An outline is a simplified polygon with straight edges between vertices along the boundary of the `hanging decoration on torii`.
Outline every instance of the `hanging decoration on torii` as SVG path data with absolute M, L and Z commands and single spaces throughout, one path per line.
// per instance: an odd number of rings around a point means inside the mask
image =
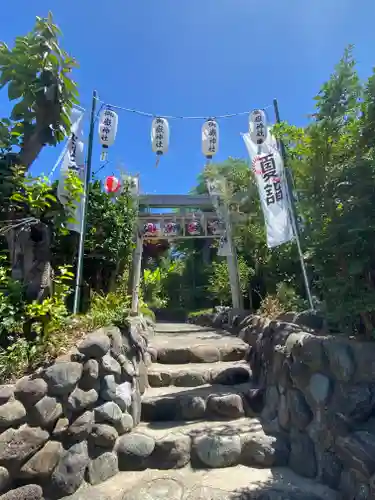
M 171 237 L 177 236 L 179 234 L 180 230 L 180 225 L 176 222 L 172 222 L 174 221 L 170 222 L 166 222 L 168 223 L 164 224 L 163 231 L 164 236 Z

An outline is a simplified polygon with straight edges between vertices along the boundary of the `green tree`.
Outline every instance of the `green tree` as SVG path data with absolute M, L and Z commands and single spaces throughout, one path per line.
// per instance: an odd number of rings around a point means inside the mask
M 47 18 L 37 17 L 34 29 L 28 35 L 17 37 L 13 47 L 9 48 L 5 43 L 0 43 L 0 87 L 7 89 L 9 99 L 15 102 L 10 117 L 0 120 L 0 218 L 2 222 L 2 234 L 6 237 L 11 261 L 13 278 L 19 280 L 25 285 L 28 298 L 40 300 L 51 292 L 53 277 L 50 251 L 51 229 L 56 224 L 63 226 L 64 215 L 46 179 L 34 179 L 26 173 L 45 145 L 55 145 L 63 140 L 70 132 L 70 114 L 73 104 L 77 102 L 77 91 L 75 83 L 70 79 L 70 73 L 76 62 L 59 47 L 60 32 L 49 13 Z M 77 179 L 70 178 L 72 189 L 72 201 L 78 198 L 81 188 Z
M 286 281 L 301 294 L 304 290 L 297 252 L 294 244 L 287 244 L 271 250 L 267 247 L 263 216 L 260 205 L 258 190 L 250 168 L 249 162 L 239 158 L 229 158 L 225 162 L 218 164 L 212 164 L 199 176 L 196 192 L 201 193 L 207 193 L 206 182 L 207 178 L 225 179 L 227 187 L 225 196 L 231 213 L 234 241 L 239 257 L 249 270 L 248 281 L 246 289 L 249 293 L 248 305 L 251 309 L 257 308 L 267 293 L 276 293 L 277 285 L 280 281 Z M 221 260 L 219 268 L 223 271 L 223 279 L 225 282 L 224 274 L 228 273 L 225 262 Z M 217 243 L 212 243 L 213 251 L 210 256 L 214 263 L 217 259 L 215 247 Z M 212 281 L 212 272 L 205 273 L 205 280 L 206 288 L 208 276 Z M 211 286 L 211 301 L 218 300 Z M 202 254 L 197 254 L 196 261 L 202 260 Z M 215 277 L 219 279 L 218 270 Z
M 298 190 L 301 196 L 301 205 L 306 221 L 306 243 L 309 259 L 314 268 L 315 288 L 324 302 L 328 316 L 336 328 L 352 333 L 362 333 L 369 337 L 373 334 L 375 323 L 375 262 L 373 250 L 375 242 L 375 193 L 374 189 L 375 169 L 374 142 L 373 143 L 375 91 L 373 74 L 365 85 L 361 84 L 355 69 L 355 64 L 349 47 L 328 81 L 324 84 L 316 99 L 316 111 L 310 124 L 304 130 L 282 123 L 275 131 L 287 144 L 289 160 L 295 175 Z
M 90 192 L 88 205 L 87 232 L 85 246 L 84 269 L 84 279 L 97 290 L 107 292 L 114 289 L 117 278 L 123 274 L 125 268 L 129 263 L 133 247 L 133 233 L 135 217 L 135 208 L 128 189 L 114 199 L 109 195 L 105 193 L 101 182 L 96 180 L 90 184 Z
M 333 327 L 350 332 L 361 332 L 372 336 L 375 324 L 375 264 L 372 249 L 374 245 L 375 192 L 374 187 L 375 75 L 371 76 L 365 85 L 361 83 L 355 70 L 355 63 L 350 46 L 333 73 L 316 97 L 316 110 L 306 128 L 299 128 L 283 123 L 274 127 L 275 134 L 286 142 L 289 165 L 293 171 L 300 200 L 299 207 L 307 224 L 301 240 L 315 295 L 321 300 Z M 287 303 L 303 304 L 298 297 L 305 293 L 295 244 L 286 244 L 271 251 L 266 247 L 263 216 L 260 209 L 258 193 L 247 162 L 231 158 L 219 165 L 213 165 L 200 176 L 196 192 L 206 192 L 205 180 L 207 176 L 225 178 L 228 186 L 227 201 L 232 211 L 235 243 L 239 255 L 252 271 L 249 285 L 262 297 L 275 295 Z M 213 295 L 223 300 L 224 283 L 228 282 L 224 262 L 217 263 L 213 254 L 210 290 Z M 286 300 L 280 290 L 288 290 L 288 296 L 296 292 L 296 300 Z M 242 215 L 235 220 L 237 213 Z

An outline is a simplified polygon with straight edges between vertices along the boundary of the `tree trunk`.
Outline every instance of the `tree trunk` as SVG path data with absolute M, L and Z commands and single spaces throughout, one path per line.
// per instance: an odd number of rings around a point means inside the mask
M 373 330 L 374 332 L 374 326 L 371 318 L 371 314 L 368 312 L 363 312 L 359 314 L 361 318 L 365 329 L 365 336 L 367 340 L 372 340 Z
M 43 223 L 39 222 L 37 224 L 26 226 L 20 229 L 12 230 L 7 237 L 10 254 L 12 273 L 12 278 L 23 283 L 25 287 L 25 298 L 29 301 L 35 301 L 41 302 L 47 297 L 52 295 L 53 281 L 53 272 L 51 264 L 50 237 L 50 232 L 48 226 Z

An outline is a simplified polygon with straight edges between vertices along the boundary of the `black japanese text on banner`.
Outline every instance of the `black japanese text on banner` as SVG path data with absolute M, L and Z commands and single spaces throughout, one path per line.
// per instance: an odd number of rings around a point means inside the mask
M 292 240 L 294 235 L 289 210 L 289 203 L 286 188 L 283 160 L 277 148 L 275 138 L 269 133 L 266 140 L 261 146 L 254 144 L 249 134 L 244 134 L 243 138 L 249 154 L 257 184 L 263 213 L 265 220 L 267 240 L 267 244 L 270 249 Z
M 83 142 L 83 111 L 77 109 L 73 109 L 71 119 L 71 134 L 68 141 L 67 151 L 66 152 L 63 159 L 60 171 L 60 177 L 58 185 L 57 194 L 60 201 L 65 207 L 67 205 L 68 197 L 66 186 L 66 178 L 69 171 L 75 171 L 84 185 L 85 179 L 84 145 Z M 82 201 L 83 197 L 81 197 L 80 201 L 74 203 L 75 207 L 74 211 L 71 215 L 75 222 L 67 223 L 67 229 L 80 233 L 81 229 L 82 215 Z

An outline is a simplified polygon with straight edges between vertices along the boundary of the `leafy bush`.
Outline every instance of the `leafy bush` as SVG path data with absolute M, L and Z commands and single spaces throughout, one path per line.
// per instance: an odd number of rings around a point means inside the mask
M 257 312 L 261 316 L 271 319 L 275 319 L 283 313 L 286 312 L 285 309 L 276 295 L 271 295 L 269 294 L 262 300 L 261 305 Z
M 189 319 L 193 319 L 202 315 L 206 314 L 210 314 L 214 311 L 213 310 L 212 308 L 205 308 L 207 309 L 196 310 L 198 311 L 193 311 L 189 312 L 188 317 Z
M 281 282 L 276 285 L 276 295 L 282 305 L 286 311 L 294 311 L 298 312 L 299 311 L 306 310 L 308 307 L 307 301 L 301 298 L 297 293 L 292 286 L 285 282 Z
M 7 334 L 20 332 L 22 329 L 22 323 L 24 319 L 23 294 L 23 287 L 19 282 L 11 279 L 9 274 L 9 270 L 6 266 L 2 265 L 0 267 L 0 346 L 6 343 Z M 2 257 L 1 261 L 5 261 L 5 257 Z
M 276 294 L 273 295 L 269 294 L 262 300 L 260 309 L 258 310 L 258 314 L 273 319 L 286 312 L 294 311 L 295 312 L 301 311 L 308 308 L 307 302 L 300 297 L 298 295 L 294 289 L 287 283 L 283 282 L 277 284 L 276 289 Z
M 66 299 L 71 291 L 70 283 L 73 277 L 68 267 L 60 267 L 58 275 L 54 279 L 54 295 L 45 299 L 39 303 L 35 301 L 27 303 L 24 298 L 24 289 L 21 283 L 12 279 L 9 274 L 9 270 L 4 266 L 0 266 L 0 382 L 19 375 L 26 371 L 33 369 L 50 358 L 55 357 L 67 341 L 66 336 L 61 334 L 68 324 L 68 312 L 66 306 Z
M 89 330 L 112 324 L 124 324 L 130 311 L 131 299 L 127 292 L 128 275 L 125 271 L 117 283 L 115 291 L 106 294 L 95 292 L 91 295 L 90 308 L 88 312 L 85 316 L 80 316 L 78 320 L 81 326 Z
M 90 329 L 94 329 L 103 326 L 112 325 L 115 319 L 119 320 L 123 316 L 128 315 L 130 304 L 129 297 L 125 297 L 115 292 L 111 292 L 106 295 L 100 293 L 94 292 L 91 298 L 91 302 L 89 311 L 85 318 L 81 317 L 82 321 L 87 322 L 87 327 Z
M 212 294 L 215 299 L 219 301 L 221 305 L 227 305 L 231 303 L 231 291 L 228 266 L 226 260 L 221 260 L 212 263 L 212 270 L 209 279 L 209 283 L 207 287 L 207 291 Z M 250 278 L 254 275 L 254 270 L 250 268 L 245 260 L 242 256 L 238 256 L 238 269 L 240 280 L 240 288 L 243 295 L 247 295 Z
M 164 293 L 163 285 L 163 281 L 165 270 L 158 266 L 155 270 L 145 269 L 143 275 L 143 296 L 145 301 L 152 307 L 158 309 L 162 308 L 166 306 L 168 301 Z
M 172 309 L 176 311 L 183 307 L 183 294 L 181 289 L 177 292 L 183 278 L 183 273 L 185 269 L 185 262 L 179 259 L 173 260 L 166 258 L 162 258 L 157 268 L 151 269 L 145 269 L 143 274 L 142 289 L 142 297 L 151 308 L 156 309 Z

